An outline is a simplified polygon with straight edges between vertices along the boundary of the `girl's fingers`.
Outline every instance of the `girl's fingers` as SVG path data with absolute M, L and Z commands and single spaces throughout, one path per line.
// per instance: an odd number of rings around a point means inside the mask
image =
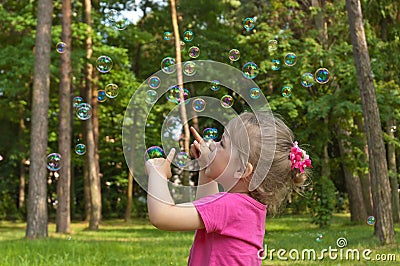
M 190 131 L 191 131 L 196 141 L 200 143 L 204 142 L 204 140 L 199 134 L 194 127 L 190 127 Z
M 175 148 L 172 148 L 167 156 L 166 160 L 167 160 L 170 165 L 174 157 L 175 153 Z

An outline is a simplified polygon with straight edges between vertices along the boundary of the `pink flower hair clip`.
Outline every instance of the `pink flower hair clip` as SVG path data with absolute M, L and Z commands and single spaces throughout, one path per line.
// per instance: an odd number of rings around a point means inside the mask
M 308 154 L 305 151 L 298 147 L 298 143 L 299 142 L 295 141 L 292 148 L 291 149 L 290 153 L 289 158 L 291 161 L 291 167 L 292 171 L 295 168 L 299 169 L 302 174 L 304 172 L 304 168 L 309 167 L 307 168 L 312 168 L 311 161 Z

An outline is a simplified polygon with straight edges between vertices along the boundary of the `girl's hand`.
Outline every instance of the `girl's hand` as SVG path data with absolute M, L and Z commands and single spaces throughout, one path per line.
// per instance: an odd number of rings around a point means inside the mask
M 145 166 L 145 170 L 147 175 L 151 175 L 155 173 L 160 175 L 168 179 L 172 177 L 171 167 L 171 163 L 174 157 L 175 153 L 175 149 L 173 148 L 172 148 L 169 153 L 166 159 L 162 158 L 156 158 L 146 161 Z
M 211 151 L 208 144 L 206 142 L 193 127 L 190 127 L 191 132 L 193 135 L 195 139 L 193 143 L 190 148 L 190 153 L 194 158 L 198 160 L 199 163 L 201 168 L 203 168 L 207 166 L 210 162 L 211 161 L 209 157 Z

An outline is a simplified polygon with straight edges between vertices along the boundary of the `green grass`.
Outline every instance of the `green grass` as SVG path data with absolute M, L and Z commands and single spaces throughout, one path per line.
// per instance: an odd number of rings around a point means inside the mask
M 25 224 L 0 221 L 0 265 L 119 265 L 186 265 L 189 252 L 193 239 L 194 232 L 167 232 L 158 230 L 144 220 L 134 220 L 129 225 L 119 220 L 105 221 L 98 232 L 86 231 L 87 223 L 73 223 L 71 235 L 55 234 L 55 224 L 49 224 L 49 238 L 40 240 L 28 240 L 24 239 L 25 229 Z M 278 259 L 275 251 L 273 260 L 268 257 L 263 261 L 263 265 L 397 265 L 400 261 L 400 237 L 397 237 L 397 244 L 380 247 L 378 240 L 373 237 L 373 226 L 364 225 L 353 225 L 349 223 L 349 217 L 345 215 L 335 215 L 331 227 L 323 230 L 314 225 L 310 224 L 310 219 L 305 216 L 284 216 L 279 218 L 267 219 L 266 232 L 264 243 L 268 245 L 268 252 L 272 249 L 298 249 L 300 253 L 304 249 L 314 249 L 319 257 L 321 249 L 337 248 L 336 243 L 337 238 L 342 237 L 346 238 L 348 243 L 345 249 L 357 249 L 361 252 L 366 249 L 372 249 L 370 257 L 374 259 L 376 254 L 396 254 L 396 262 L 368 262 L 362 259 L 360 261 L 330 260 L 325 253 L 324 259 L 315 262 L 308 260 L 289 260 L 285 262 Z M 323 234 L 322 242 L 316 242 L 317 234 Z M 397 223 L 396 228 L 396 234 L 399 235 L 400 227 Z

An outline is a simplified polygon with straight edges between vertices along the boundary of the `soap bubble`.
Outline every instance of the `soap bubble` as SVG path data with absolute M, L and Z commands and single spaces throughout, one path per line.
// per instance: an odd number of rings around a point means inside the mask
M 253 18 L 246 18 L 245 20 L 244 18 L 243 25 L 243 26 L 246 31 L 251 31 L 255 26 L 255 22 Z
M 158 96 L 157 92 L 154 90 L 148 90 L 146 94 L 146 98 L 145 99 L 146 103 L 150 104 L 154 104 L 157 100 Z
M 231 49 L 229 52 L 229 58 L 231 61 L 235 61 L 239 60 L 240 56 L 240 51 L 236 49 Z
M 213 140 L 217 139 L 218 135 L 218 129 L 216 128 L 205 128 L 203 131 L 203 138 L 206 140 Z
M 146 161 L 150 159 L 159 158 L 166 158 L 166 156 L 163 149 L 161 147 L 157 146 L 151 146 L 146 150 L 146 154 L 145 157 Z
M 66 46 L 67 47 L 66 43 L 62 42 L 58 42 L 56 46 L 56 51 L 61 54 L 62 52 L 63 54 L 66 50 Z
M 181 89 L 178 87 L 180 86 L 174 86 L 169 88 L 166 94 L 167 100 L 174 103 L 181 103 L 181 99 L 180 97 Z M 185 103 L 190 97 L 190 93 L 188 89 L 184 88 L 182 88 L 182 92 Z
M 294 66 L 296 64 L 297 58 L 296 54 L 293 53 L 289 53 L 285 55 L 284 62 L 287 66 Z
M 200 54 L 200 48 L 197 47 L 197 46 L 194 46 L 190 47 L 188 51 L 189 57 L 193 58 L 197 58 Z
M 181 51 L 184 51 L 185 49 L 186 43 L 184 41 L 180 40 L 180 45 Z
M 255 99 L 261 98 L 260 97 L 262 93 L 260 89 L 261 88 L 255 87 L 253 88 L 251 88 L 250 91 L 250 98 Z
M 272 62 L 271 69 L 275 71 L 280 70 L 281 66 L 281 64 L 280 60 L 276 59 L 272 60 Z
M 309 73 L 304 73 L 301 78 L 301 82 L 302 86 L 306 87 L 310 87 L 313 86 L 314 82 L 314 78 L 313 74 Z
M 397 127 L 395 126 L 391 126 L 391 127 L 390 131 L 394 133 L 395 132 L 397 131 Z
M 87 120 L 91 117 L 92 113 L 92 108 L 90 104 L 86 103 L 81 103 L 76 109 L 76 113 L 77 117 L 81 120 Z
M 61 167 L 61 155 L 58 153 L 52 153 L 47 156 L 47 166 L 48 170 L 53 171 L 58 171 Z
M 108 84 L 105 88 L 105 91 L 108 98 L 115 98 L 117 97 L 119 92 L 119 88 L 117 84 L 110 83 L 112 84 Z
M 227 108 L 232 107 L 234 101 L 232 96 L 228 95 L 223 95 L 221 99 L 221 103 L 222 107 Z
M 165 57 L 161 62 L 161 69 L 164 73 L 169 74 L 171 74 L 175 72 L 176 68 L 175 66 L 176 62 L 175 58 L 169 57 Z
M 111 9 L 106 13 L 106 17 L 109 22 L 113 22 L 117 19 L 120 12 L 114 9 Z
M 276 40 L 270 40 L 268 44 L 268 50 L 270 51 L 274 51 L 278 49 L 278 41 Z
M 73 98 L 73 107 L 76 108 L 83 102 L 83 98 L 79 96 L 77 96 Z
M 99 72 L 104 73 L 108 73 L 112 68 L 113 64 L 112 59 L 108 56 L 103 55 L 103 56 L 98 57 L 98 58 L 96 61 L 96 68 L 97 68 Z
M 322 242 L 323 235 L 322 234 L 318 234 L 316 240 L 316 241 L 320 243 L 321 242 Z
M 163 38 L 163 39 L 167 41 L 171 40 L 173 36 L 172 32 L 166 31 L 165 33 L 164 31 Z
M 183 73 L 187 76 L 193 76 L 196 72 L 196 66 L 195 62 L 190 61 L 183 63 Z
M 193 32 L 190 30 L 188 30 L 184 32 L 183 35 L 183 40 L 186 42 L 191 42 L 193 40 L 194 36 Z
M 211 83 L 211 87 L 210 87 L 212 91 L 218 91 L 220 88 L 220 81 L 216 80 L 213 80 Z
M 128 19 L 121 13 L 119 11 L 115 19 L 112 23 L 113 27 L 118 30 L 125 30 L 127 27 L 129 23 Z
M 197 112 L 201 112 L 205 110 L 206 106 L 206 103 L 204 99 L 198 98 L 196 99 L 192 102 L 192 106 L 193 110 Z
M 106 101 L 107 97 L 106 95 L 106 91 L 104 90 L 98 90 L 97 92 L 97 96 L 98 102 L 102 102 Z
M 288 86 L 284 86 L 281 91 L 282 95 L 282 96 L 287 98 L 291 96 L 292 88 Z
M 318 83 L 323 84 L 327 83 L 329 80 L 329 73 L 328 69 L 324 68 L 319 68 L 315 73 L 315 79 Z
M 190 157 L 186 152 L 182 151 L 177 154 L 176 155 L 174 161 L 177 166 L 181 168 L 185 167 L 190 160 Z
M 155 89 L 159 88 L 161 84 L 161 81 L 159 77 L 157 76 L 152 76 L 151 78 L 150 76 L 148 83 L 150 87 L 150 88 Z
M 248 62 L 243 65 L 242 70 L 244 77 L 249 79 L 253 79 L 258 75 L 259 69 L 258 71 L 258 66 L 253 62 Z
M 369 216 L 367 219 L 367 224 L 370 225 L 374 225 L 375 223 L 375 217 L 373 216 Z
M 79 155 L 82 155 L 86 153 L 86 148 L 85 144 L 80 143 L 76 145 L 75 148 L 75 153 Z

